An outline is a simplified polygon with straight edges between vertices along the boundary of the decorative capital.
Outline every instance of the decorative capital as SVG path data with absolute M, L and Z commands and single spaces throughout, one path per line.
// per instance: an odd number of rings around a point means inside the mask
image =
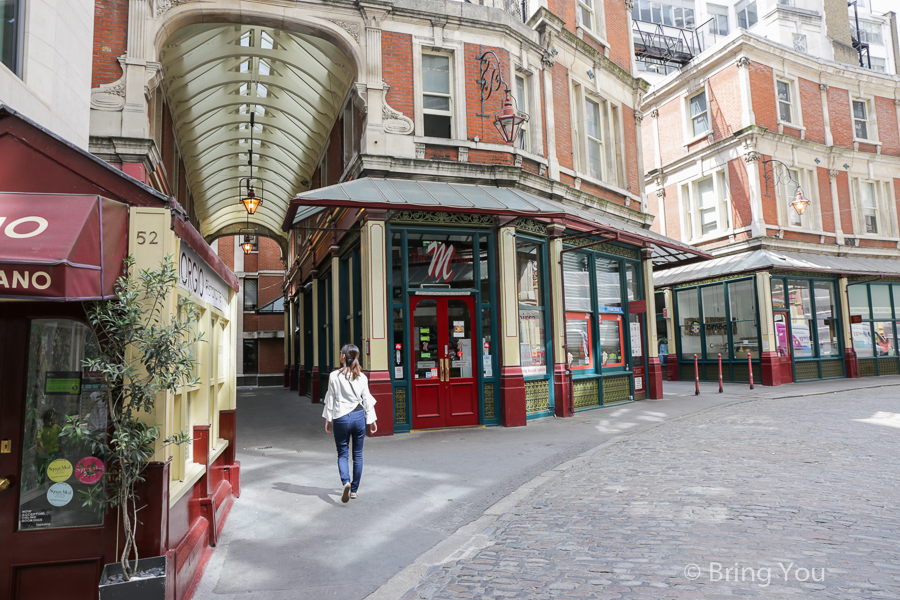
M 821 92 L 827 92 L 829 87 L 827 84 L 819 84 L 819 88 Z
M 744 162 L 751 163 L 758 162 L 760 158 L 759 152 L 753 151 L 749 151 L 743 155 Z
M 548 176 L 547 175 L 547 166 L 543 164 L 539 164 L 539 176 L 544 177 Z
M 895 106 L 896 106 L 900 107 L 900 99 L 895 99 L 894 102 Z
M 340 27 L 346 31 L 358 44 L 360 40 L 360 28 L 358 24 L 353 23 L 349 23 L 345 21 L 334 19 L 326 19 L 329 21 Z
M 649 114 L 651 118 L 656 119 L 659 117 L 659 113 L 658 109 L 653 109 Z
M 666 195 L 665 189 L 661 187 L 656 191 L 656 195 L 658 199 L 663 200 L 665 199 Z
M 629 11 L 633 10 L 634 4 L 634 0 L 624 0 L 625 8 Z
M 426 145 L 423 143 L 415 143 L 415 153 L 417 159 L 424 159 L 425 155 Z
M 744 56 L 739 58 L 736 62 L 736 66 L 739 68 L 749 68 L 751 64 L 751 60 L 748 57 Z
M 514 166 L 518 168 L 521 168 L 523 163 L 523 158 L 521 154 L 516 154 L 514 158 Z
M 831 179 L 836 179 L 839 175 L 840 171 L 837 169 L 828 169 L 828 174 Z
M 468 147 L 458 147 L 458 162 L 468 162 L 468 154 L 469 150 Z
M 634 117 L 636 124 L 640 125 L 644 117 L 642 111 L 635 109 L 633 112 Z

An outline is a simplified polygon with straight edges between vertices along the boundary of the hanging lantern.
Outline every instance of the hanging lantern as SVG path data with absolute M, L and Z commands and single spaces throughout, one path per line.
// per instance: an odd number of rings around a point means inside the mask
M 809 204 L 809 200 L 806 199 L 803 195 L 802 188 L 798 185 L 794 200 L 791 203 L 791 205 L 797 213 L 799 215 L 803 215 L 806 209 Z
M 255 245 L 251 235 L 248 234 L 243 236 L 243 241 L 240 245 L 243 250 L 245 255 L 249 255 L 253 250 Z
M 527 117 L 520 116 L 512 105 L 511 94 L 507 89 L 502 111 L 496 114 L 494 121 L 495 125 L 503 139 L 507 143 L 513 143 L 518 137 L 523 123 L 527 121 Z
M 257 198 L 253 187 L 250 187 L 248 182 L 247 190 L 245 194 L 242 194 L 240 201 L 249 215 L 253 215 L 262 203 L 262 198 Z

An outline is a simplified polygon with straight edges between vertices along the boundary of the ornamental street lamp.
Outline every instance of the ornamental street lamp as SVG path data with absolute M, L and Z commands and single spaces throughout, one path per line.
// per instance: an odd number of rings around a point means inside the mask
M 764 172 L 764 179 L 766 183 L 766 197 L 770 197 L 769 190 L 769 186 L 770 180 L 773 185 L 791 182 L 797 186 L 794 198 L 790 203 L 791 207 L 796 211 L 798 215 L 802 216 L 810 203 L 808 199 L 804 197 L 801 185 L 791 174 L 790 168 L 784 163 L 776 159 L 771 159 L 762 161 Z M 776 166 L 768 167 L 769 163 L 777 163 L 781 168 L 781 173 L 776 173 Z
M 260 196 L 257 196 L 253 183 L 252 171 L 253 167 L 253 134 L 255 126 L 255 113 L 251 112 L 250 117 L 250 143 L 248 155 L 249 177 L 240 179 L 238 193 L 240 202 L 249 215 L 253 215 L 258 209 L 262 203 L 262 181 L 258 180 L 260 191 Z
M 492 51 L 486 51 L 478 57 L 481 70 L 481 78 L 475 81 L 481 86 L 481 112 L 476 115 L 485 119 L 493 116 L 485 112 L 485 101 L 489 99 L 493 91 L 499 91 L 502 84 L 505 93 L 503 108 L 494 117 L 493 123 L 506 143 L 511 144 L 518 139 L 522 125 L 528 121 L 528 115 L 517 111 L 513 105 L 513 99 L 508 86 L 502 76 L 499 57 Z M 494 62 L 490 61 L 493 56 Z

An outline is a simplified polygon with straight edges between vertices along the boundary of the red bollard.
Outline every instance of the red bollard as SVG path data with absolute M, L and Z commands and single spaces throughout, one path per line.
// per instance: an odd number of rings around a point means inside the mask
M 723 386 L 722 363 L 722 356 L 719 352 L 718 356 L 719 388 L 719 393 L 723 393 Z
M 699 379 L 698 357 L 696 353 L 694 356 L 695 370 L 695 395 L 700 395 Z
M 752 353 L 748 352 L 748 365 L 749 371 L 750 389 L 753 390 L 754 388 L 754 383 L 753 379 L 752 366 L 751 354 Z

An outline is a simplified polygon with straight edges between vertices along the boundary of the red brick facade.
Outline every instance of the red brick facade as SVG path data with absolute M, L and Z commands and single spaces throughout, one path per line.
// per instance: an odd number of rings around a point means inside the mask
M 129 5 L 129 0 L 96 0 L 95 7 L 92 83 L 92 88 L 113 82 L 120 78 L 123 73 L 117 57 L 126 53 Z

